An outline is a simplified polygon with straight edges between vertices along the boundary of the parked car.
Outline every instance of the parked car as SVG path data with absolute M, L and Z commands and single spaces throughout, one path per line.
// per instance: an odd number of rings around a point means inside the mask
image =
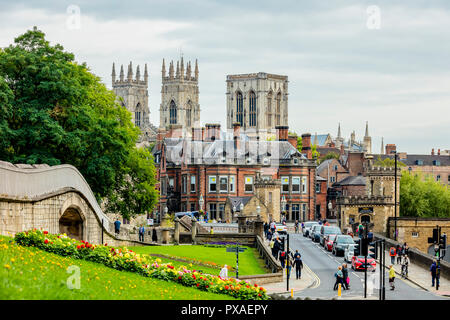
M 310 233 L 311 236 L 310 236 L 313 242 L 319 242 L 320 238 L 320 230 L 322 226 L 320 225 L 314 225 L 311 230 Z
M 365 270 L 366 266 L 365 265 L 365 257 L 363 256 L 353 256 L 351 261 L 352 267 L 352 269 L 356 271 L 359 270 Z M 367 258 L 367 270 L 370 271 L 375 271 L 376 267 L 376 263 L 375 259 L 368 257 Z
M 319 241 L 322 246 L 325 246 L 324 241 L 325 236 L 332 234 L 341 235 L 342 233 L 339 227 L 333 226 L 322 226 L 320 230 L 320 239 Z
M 345 248 L 344 255 L 344 260 L 349 263 L 352 261 L 352 257 L 356 255 L 356 257 L 359 253 L 358 245 L 356 244 L 351 244 Z
M 307 221 L 309 222 L 305 222 L 304 227 L 302 233 L 303 231 L 303 236 L 308 237 L 309 237 L 310 229 L 311 231 L 312 226 L 317 225 L 318 225 L 318 222 L 312 221 Z
M 282 224 L 275 224 L 276 228 L 275 231 L 279 233 L 280 234 L 287 234 L 287 229 L 286 225 Z
M 337 235 L 335 234 L 331 234 L 326 236 L 324 241 L 325 245 L 326 246 L 324 246 L 327 251 L 332 251 L 332 249 L 333 243 Z
M 341 254 L 344 254 L 346 247 L 350 245 L 354 245 L 355 243 L 352 237 L 348 235 L 338 235 L 335 240 L 333 244 L 332 251 L 333 254 L 337 256 Z

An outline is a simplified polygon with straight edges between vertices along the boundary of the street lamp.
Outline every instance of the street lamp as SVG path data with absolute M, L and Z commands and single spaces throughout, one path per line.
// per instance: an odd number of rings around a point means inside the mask
M 329 212 L 331 216 L 333 216 L 332 213 L 332 205 L 331 201 L 329 201 L 328 206 Z
M 256 208 L 257 216 L 258 221 L 260 218 L 261 207 L 258 205 Z
M 282 210 L 283 214 L 285 214 L 286 208 L 286 199 L 284 195 L 283 196 L 281 202 Z
M 241 201 L 240 208 L 240 213 L 242 216 L 244 208 L 244 205 Z
M 164 210 L 165 218 L 167 216 L 168 212 L 168 208 L 169 207 L 165 206 Z
M 199 201 L 199 206 L 200 208 L 198 209 L 202 210 L 203 209 L 204 199 L 203 201 L 203 196 L 204 195 L 200 194 Z

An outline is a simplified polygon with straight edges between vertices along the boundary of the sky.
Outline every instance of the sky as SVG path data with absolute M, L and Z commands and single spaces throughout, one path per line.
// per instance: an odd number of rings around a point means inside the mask
M 354 129 L 357 141 L 363 139 L 366 121 L 369 121 L 369 133 L 372 137 L 372 151 L 379 154 L 382 136 L 385 144 L 395 143 L 398 150 L 412 154 L 430 154 L 432 148 L 444 150 L 450 148 L 450 2 L 446 0 L 424 1 L 420 0 L 398 1 L 393 0 L 315 1 L 252 1 L 173 0 L 127 1 L 106 0 L 94 1 L 20 1 L 0 0 L 0 48 L 10 45 L 17 36 L 36 26 L 45 33 L 51 44 L 61 43 L 67 51 L 74 53 L 78 62 L 86 62 L 90 69 L 111 89 L 111 64 L 116 63 L 116 70 L 132 61 L 134 66 L 148 64 L 150 121 L 158 127 L 161 96 L 161 59 L 177 61 L 182 53 L 185 61 L 198 59 L 201 123 L 219 123 L 226 127 L 226 75 L 231 74 L 264 72 L 289 76 L 289 128 L 299 134 L 308 132 L 336 136 L 339 122 L 344 136 L 347 140 Z

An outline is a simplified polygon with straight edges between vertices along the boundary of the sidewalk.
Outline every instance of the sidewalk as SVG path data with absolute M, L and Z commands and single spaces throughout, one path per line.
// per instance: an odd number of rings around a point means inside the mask
M 279 293 L 290 293 L 292 289 L 295 292 L 303 290 L 308 288 L 313 287 L 319 283 L 317 278 L 310 270 L 305 264 L 302 270 L 301 279 L 296 280 L 295 273 L 295 269 L 292 269 L 289 281 L 289 291 L 287 290 L 286 275 L 286 269 L 283 270 L 283 280 L 282 282 L 266 284 L 264 287 L 267 291 L 268 294 Z
M 435 287 L 431 287 L 431 276 L 429 270 L 415 264 L 411 263 L 408 268 L 408 280 L 415 284 L 423 289 L 435 294 L 443 296 L 450 296 L 450 281 L 446 279 L 441 277 L 440 280 L 439 291 Z M 394 264 L 394 269 L 397 275 L 397 279 L 401 279 L 401 264 Z M 391 259 L 387 250 L 385 253 L 385 258 L 386 268 L 388 268 L 391 263 Z

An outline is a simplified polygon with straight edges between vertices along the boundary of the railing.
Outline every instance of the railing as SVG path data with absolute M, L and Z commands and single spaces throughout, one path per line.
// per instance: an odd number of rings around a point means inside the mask
M 274 273 L 282 272 L 282 268 L 280 262 L 274 258 L 269 247 L 264 243 L 263 239 L 259 236 L 257 236 L 256 239 L 256 247 L 261 256 L 264 260 L 267 267 Z

